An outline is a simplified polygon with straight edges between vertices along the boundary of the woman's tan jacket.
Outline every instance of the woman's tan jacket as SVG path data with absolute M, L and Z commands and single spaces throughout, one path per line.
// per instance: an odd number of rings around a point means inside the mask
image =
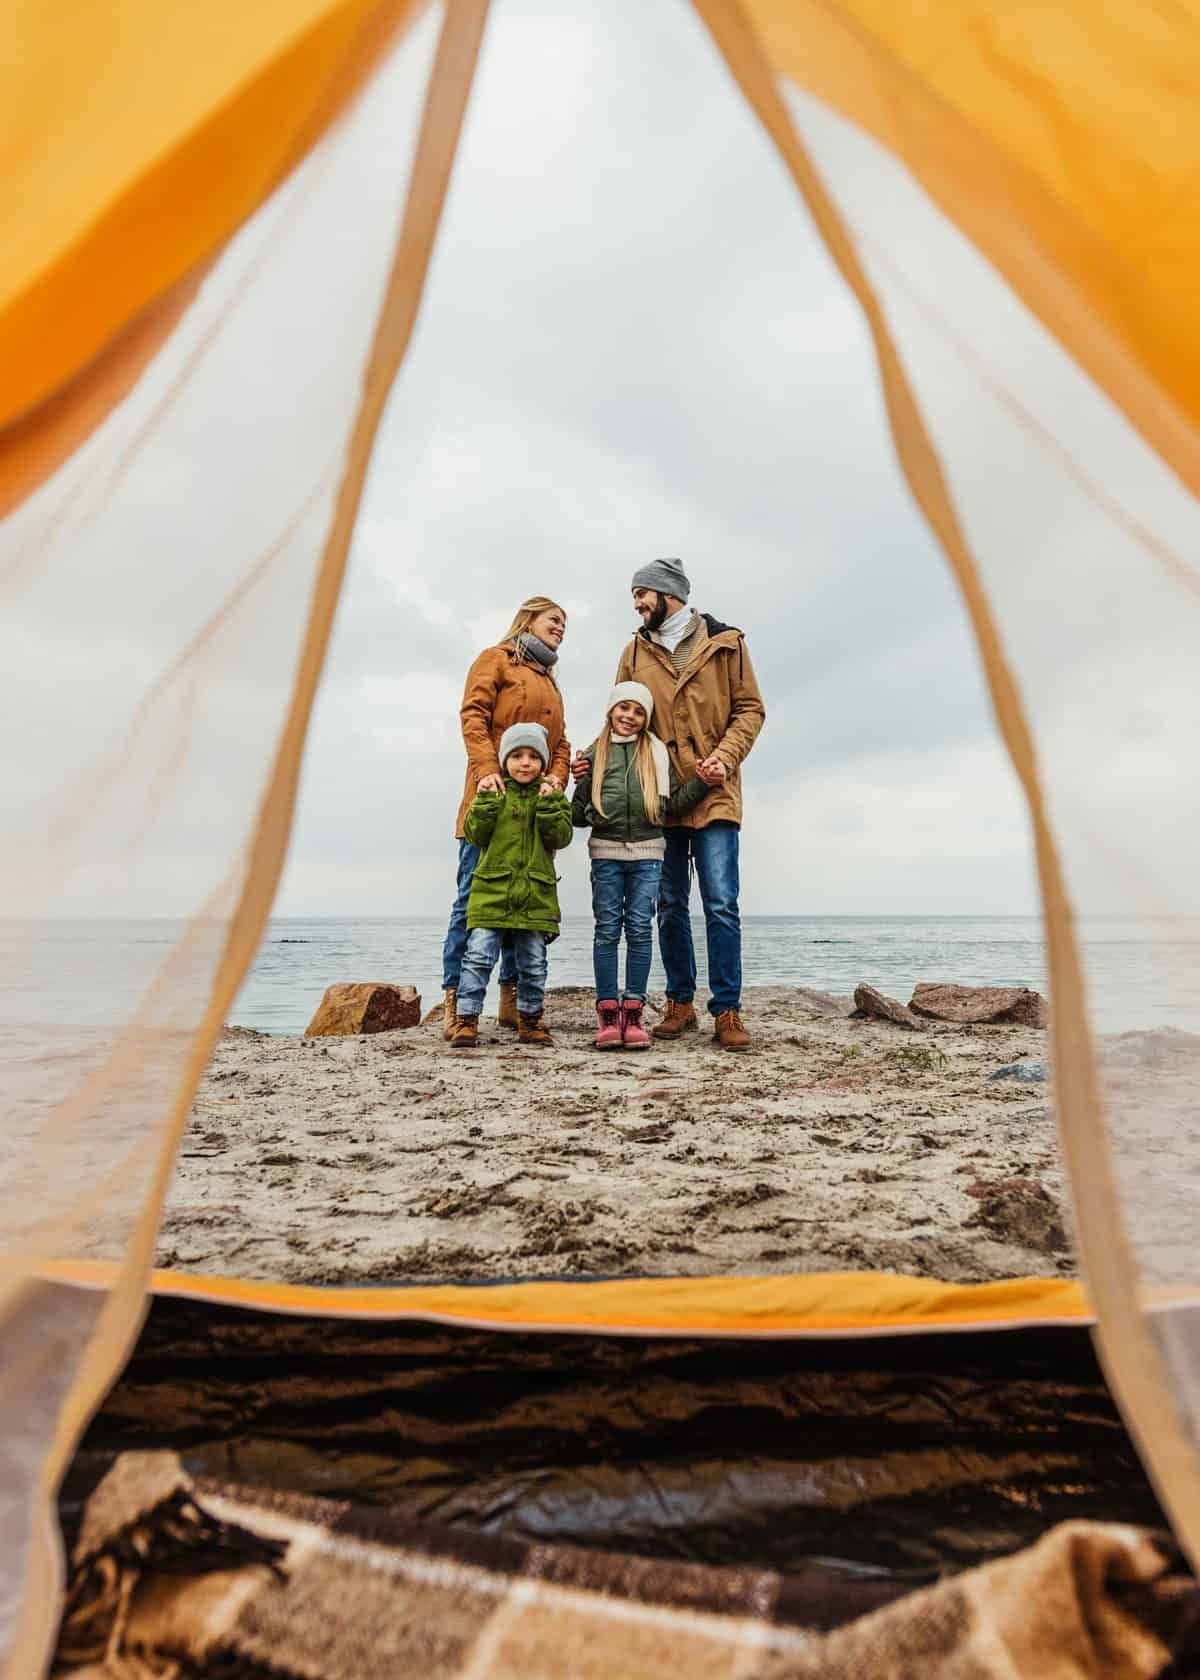
M 482 778 L 503 771 L 497 756 L 501 736 L 510 725 L 520 722 L 537 722 L 545 727 L 551 755 L 550 772 L 564 789 L 569 775 L 570 749 L 564 735 L 564 712 L 561 694 L 555 682 L 535 663 L 521 661 L 511 643 L 483 650 L 468 670 L 460 712 L 462 733 L 468 756 L 465 790 L 456 821 L 456 836 L 462 839 L 464 819 Z

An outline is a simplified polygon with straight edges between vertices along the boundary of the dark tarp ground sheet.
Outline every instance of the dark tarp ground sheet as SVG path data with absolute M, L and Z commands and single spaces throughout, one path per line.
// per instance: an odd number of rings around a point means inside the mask
M 538 1543 L 573 1545 L 695 1563 L 793 1572 L 826 1564 L 833 1580 L 915 1583 L 1014 1551 L 1068 1517 L 1166 1527 L 1082 1328 L 864 1338 L 778 1341 L 494 1332 L 412 1323 L 288 1316 L 158 1297 L 125 1372 L 91 1425 L 66 1478 L 60 1508 L 70 1542 L 84 1500 L 119 1452 L 173 1448 L 191 1474 L 388 1508 L 398 1518 L 456 1525 Z

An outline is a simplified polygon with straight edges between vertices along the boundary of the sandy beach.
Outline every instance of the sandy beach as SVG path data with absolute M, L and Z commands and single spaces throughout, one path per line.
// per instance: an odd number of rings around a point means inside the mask
M 434 1025 L 358 1038 L 291 1039 L 227 1029 L 198 1094 L 162 1226 L 157 1264 L 202 1272 L 311 1283 L 887 1269 L 958 1282 L 1073 1271 L 1062 1220 L 1063 1189 L 1047 1082 L 989 1077 L 1015 1063 L 1043 1064 L 1046 1032 L 1025 1026 L 936 1024 L 912 1034 L 884 1021 L 849 1019 L 850 1002 L 797 988 L 752 988 L 743 1008 L 755 1045 L 741 1056 L 717 1051 L 706 1030 L 644 1053 L 599 1054 L 590 1046 L 591 994 L 581 989 L 551 990 L 546 1017 L 558 1040 L 552 1052 L 521 1046 L 486 1015 L 476 1051 L 452 1053 Z

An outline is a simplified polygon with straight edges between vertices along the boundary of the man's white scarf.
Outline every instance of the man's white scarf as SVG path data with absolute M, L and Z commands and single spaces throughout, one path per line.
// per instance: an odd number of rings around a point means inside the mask
M 658 630 L 651 632 L 652 639 L 664 647 L 669 653 L 673 652 L 679 643 L 689 631 L 696 616 L 692 609 L 686 604 L 664 621 Z

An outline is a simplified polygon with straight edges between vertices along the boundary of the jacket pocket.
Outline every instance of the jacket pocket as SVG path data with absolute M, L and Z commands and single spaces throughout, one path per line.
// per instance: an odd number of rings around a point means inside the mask
M 531 867 L 529 871 L 530 880 L 552 887 L 562 878 L 552 871 L 546 871 Z
M 513 872 L 510 867 L 493 866 L 485 868 L 478 865 L 474 872 L 472 879 L 480 881 L 505 882 L 511 879 Z

